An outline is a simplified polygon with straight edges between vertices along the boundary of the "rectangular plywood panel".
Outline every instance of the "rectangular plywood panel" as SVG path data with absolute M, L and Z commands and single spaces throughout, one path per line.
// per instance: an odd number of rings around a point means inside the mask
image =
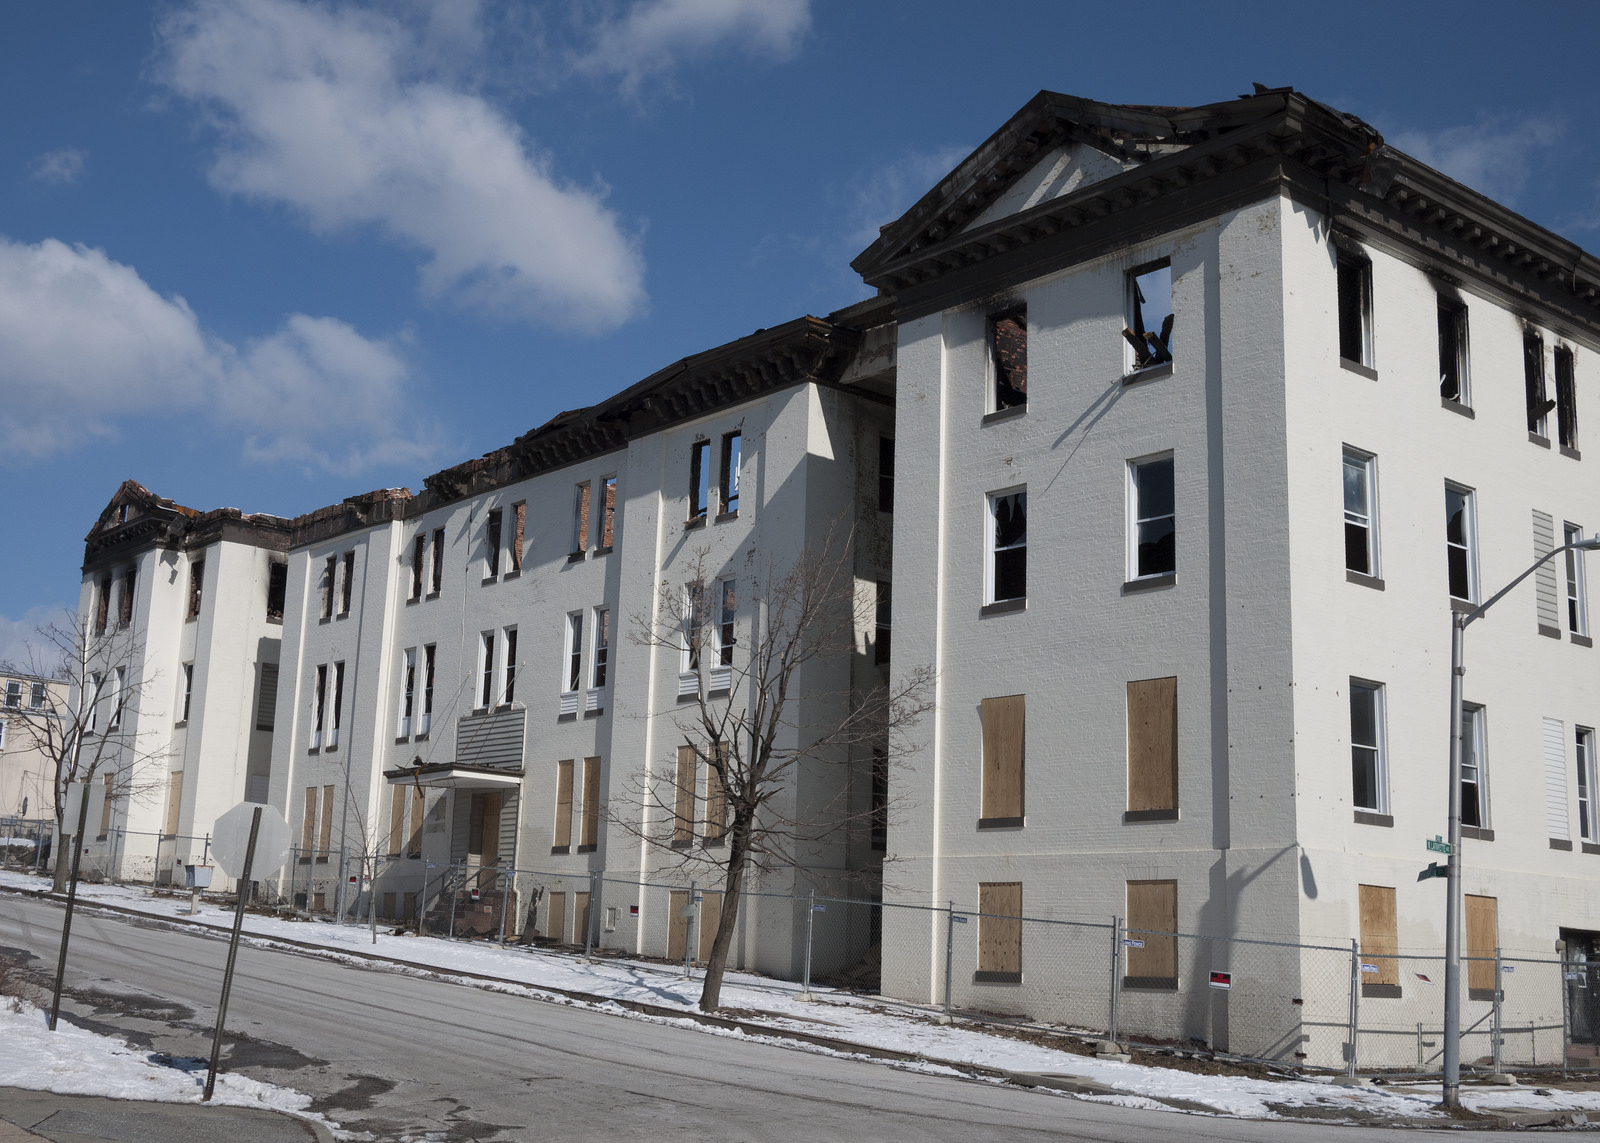
M 694 831 L 697 760 L 695 747 L 688 745 L 678 747 L 676 778 L 674 831 L 672 839 L 674 843 L 687 843 L 692 841 Z
M 401 855 L 404 839 L 406 792 L 404 785 L 391 786 L 391 817 L 387 853 L 392 856 Z
M 601 760 L 598 756 L 584 759 L 583 785 L 582 822 L 580 836 L 580 846 L 587 848 L 597 847 L 600 804 L 600 778 Z
M 1022 970 L 1021 950 L 1022 940 L 1022 882 L 979 883 L 978 953 L 978 981 L 1019 981 Z
M 182 771 L 169 772 L 169 789 L 165 833 L 170 836 L 175 836 L 178 831 L 180 813 L 182 786 Z M 314 797 L 314 788 L 308 790 L 308 795 Z M 308 817 L 315 817 L 313 809 Z
M 1131 681 L 1127 685 L 1128 750 L 1128 809 L 1132 812 L 1174 810 L 1178 808 L 1176 677 Z
M 705 892 L 700 895 L 704 898 L 698 914 L 699 933 L 698 938 L 698 959 L 702 961 L 709 960 L 714 942 L 720 927 L 720 917 L 723 901 L 723 894 L 719 892 Z
M 588 891 L 574 893 L 574 921 L 572 938 L 574 944 L 585 944 L 590 926 L 590 912 L 591 896 Z
M 1176 937 L 1168 935 L 1177 929 L 1177 884 L 1175 880 L 1127 881 L 1127 925 L 1132 939 L 1144 941 L 1144 948 L 1127 948 L 1126 975 L 1130 982 L 1175 982 L 1177 975 L 1177 956 Z
M 1473 999 L 1492 999 L 1495 986 L 1495 975 L 1493 959 L 1498 942 L 1497 931 L 1497 899 L 1493 897 L 1466 895 L 1464 899 L 1465 929 L 1465 955 L 1470 958 L 1467 968 L 1468 995 Z
M 1025 763 L 1025 695 L 984 698 L 980 707 L 982 730 L 982 801 L 981 816 L 985 819 L 1021 819 L 1024 815 Z
M 321 807 L 321 817 L 318 842 L 318 856 L 322 859 L 327 859 L 331 845 L 335 785 L 325 785 L 322 790 Z
M 546 936 L 553 940 L 565 942 L 566 903 L 566 892 L 553 892 L 547 894 L 546 919 Z
M 675 890 L 669 892 L 669 916 L 667 957 L 674 961 L 682 961 L 685 955 L 688 923 L 688 918 L 683 915 L 685 909 L 689 904 L 689 893 L 685 890 Z
M 558 766 L 555 819 L 552 846 L 558 849 L 570 848 L 571 838 L 573 800 L 574 760 L 563 760 L 558 762 Z
M 1358 886 L 1359 898 L 1360 952 L 1363 960 L 1379 969 L 1376 974 L 1363 972 L 1360 979 L 1363 985 L 1399 986 L 1399 965 L 1394 958 L 1398 951 L 1396 901 L 1394 888 L 1365 885 Z

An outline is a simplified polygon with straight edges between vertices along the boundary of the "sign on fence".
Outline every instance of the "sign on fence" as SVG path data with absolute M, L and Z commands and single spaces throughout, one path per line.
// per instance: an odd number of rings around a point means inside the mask
M 1378 974 L 1380 970 L 1375 964 L 1365 963 L 1360 964 L 1360 971 L 1363 973 Z
M 1209 985 L 1213 988 L 1223 990 L 1231 990 L 1232 980 L 1232 972 L 1220 971 L 1211 971 L 1209 975 Z
M 1137 948 L 1141 949 L 1145 947 L 1145 943 L 1142 939 L 1128 938 L 1123 938 L 1122 943 L 1125 947 L 1132 948 Z

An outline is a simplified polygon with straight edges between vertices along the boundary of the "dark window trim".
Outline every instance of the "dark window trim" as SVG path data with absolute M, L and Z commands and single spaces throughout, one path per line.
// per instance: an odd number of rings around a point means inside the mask
M 1155 590 L 1175 586 L 1176 580 L 1176 572 L 1159 574 L 1126 581 L 1122 586 L 1122 594 L 1126 595 Z
M 1464 838 L 1469 838 L 1491 842 L 1495 840 L 1494 830 L 1489 828 L 1461 825 L 1461 833 Z
M 1023 828 L 1025 824 L 1025 817 L 1011 817 L 980 818 L 977 822 L 977 828 L 981 830 L 996 829 Z
M 1476 1001 L 1485 1001 L 1494 1002 L 1497 998 L 1497 990 L 1491 988 L 1487 989 L 1477 988 L 1469 988 L 1468 993 L 1469 1000 Z M 1503 992 L 1498 998 L 1503 998 Z
M 689 519 L 685 521 L 684 526 L 685 531 L 693 530 L 704 527 L 707 521 L 705 516 L 697 516 Z
M 1378 372 L 1374 369 L 1347 358 L 1340 356 L 1339 361 L 1340 367 L 1345 370 L 1356 374 L 1372 381 L 1379 381 Z
M 583 561 L 587 558 L 587 552 L 582 550 L 569 553 L 567 557 L 567 562 L 571 563 Z
M 1528 436 L 1529 442 L 1546 449 L 1551 448 L 1550 439 L 1529 430 Z
M 1593 843 L 1585 841 L 1581 843 L 1581 849 L 1583 853 L 1588 854 L 1600 855 L 1600 844 Z
M 594 557 L 598 557 L 608 555 L 612 553 L 613 549 L 613 545 L 607 545 L 594 549 L 593 554 Z
M 973 983 L 1012 984 L 1021 985 L 1024 975 L 1020 972 L 1005 972 L 980 970 L 973 973 Z
M 577 722 L 577 712 L 571 712 L 569 713 L 559 713 L 557 717 L 558 723 L 563 722 Z M 473 713 L 482 713 L 480 710 Z
M 597 851 L 597 843 L 579 845 L 575 851 L 580 854 L 591 853 Z
M 1571 642 L 1575 645 L 1583 647 L 1593 647 L 1593 640 L 1590 636 L 1573 633 L 1569 637 Z
M 1573 848 L 1571 840 L 1567 839 L 1558 839 L 1552 838 L 1547 841 L 1550 849 L 1570 852 Z
M 687 838 L 685 839 L 673 839 L 670 843 L 670 848 L 675 849 L 690 849 L 693 845 L 693 838 Z
M 1561 638 L 1561 632 L 1559 628 L 1545 624 L 1539 622 L 1537 629 L 1539 635 L 1558 640 Z
M 1141 382 L 1154 380 L 1171 376 L 1173 371 L 1173 362 L 1166 362 L 1148 366 L 1124 375 L 1121 381 L 1123 386 L 1130 386 Z
M 1178 985 L 1177 977 L 1124 976 L 1122 980 L 1123 990 L 1166 991 L 1177 991 Z
M 552 855 L 565 855 L 570 853 L 571 849 L 570 845 L 562 845 L 558 846 L 552 846 L 550 851 Z
M 735 509 L 729 512 L 723 513 L 716 516 L 713 522 L 715 524 L 721 524 L 733 521 L 739 519 L 739 511 Z
M 983 617 L 1021 611 L 1025 611 L 1027 606 L 1027 597 L 1022 597 L 998 601 L 983 605 L 980 609 L 979 616 Z
M 1354 823 L 1389 828 L 1394 826 L 1393 815 L 1358 809 L 1354 811 Z
M 1367 575 L 1346 569 L 1346 576 L 1347 582 L 1380 591 L 1385 591 L 1385 581 L 1380 577 Z
M 1176 808 L 1166 809 L 1128 810 L 1123 813 L 1123 824 L 1132 824 L 1148 822 L 1171 822 L 1180 820 L 1180 811 Z
M 1559 452 L 1561 456 L 1581 461 L 1581 452 L 1577 449 L 1563 445 L 1559 447 Z
M 1361 998 L 1388 998 L 1397 999 L 1402 998 L 1402 990 L 1401 985 L 1376 983 L 1363 983 L 1361 989 Z

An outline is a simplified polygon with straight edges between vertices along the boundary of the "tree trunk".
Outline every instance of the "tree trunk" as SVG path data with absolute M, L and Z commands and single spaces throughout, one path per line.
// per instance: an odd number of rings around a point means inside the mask
M 59 801 L 56 811 L 56 828 L 52 842 L 51 857 L 54 862 L 52 892 L 60 895 L 66 891 L 70 872 L 70 861 L 63 851 L 65 840 L 62 817 L 64 811 Z
M 744 870 L 748 857 L 747 838 L 747 825 L 736 820 L 730 838 L 730 847 L 718 929 L 707 965 L 699 1007 L 700 1011 L 711 1012 L 720 1007 L 720 994 L 728 953 L 737 923 Z

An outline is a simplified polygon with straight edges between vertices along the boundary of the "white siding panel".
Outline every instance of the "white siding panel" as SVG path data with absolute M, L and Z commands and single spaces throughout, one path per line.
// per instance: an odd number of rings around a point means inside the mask
M 1561 622 L 1558 600 L 1558 584 L 1557 561 L 1551 560 L 1540 567 L 1535 574 L 1538 624 L 1560 631 Z M 1549 514 L 1534 509 L 1533 514 L 1534 558 L 1541 558 L 1553 550 L 1555 537 L 1553 517 Z
M 1553 839 L 1568 839 L 1570 835 L 1568 807 L 1564 725 L 1560 720 L 1545 718 L 1543 722 L 1547 824 L 1548 836 Z

